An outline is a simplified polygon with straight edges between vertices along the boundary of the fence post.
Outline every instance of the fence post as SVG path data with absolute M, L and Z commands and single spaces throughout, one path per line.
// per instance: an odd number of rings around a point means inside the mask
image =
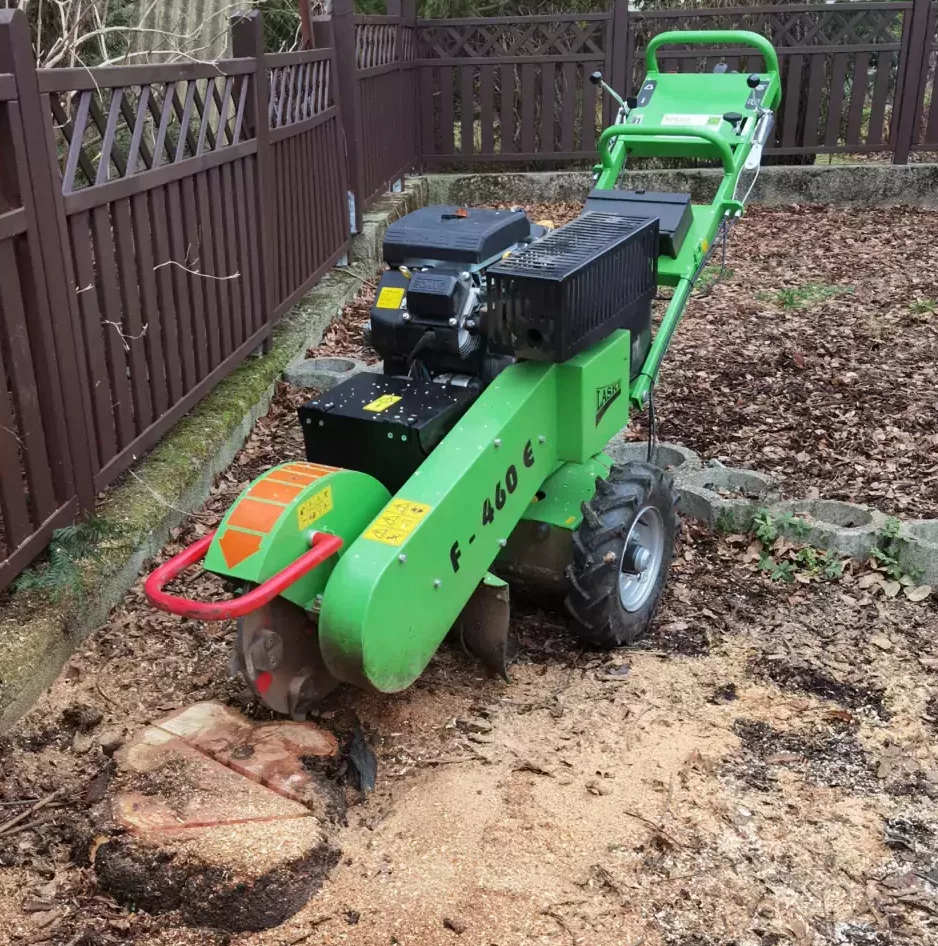
M 229 19 L 232 55 L 237 58 L 253 58 L 256 62 L 254 72 L 248 74 L 253 88 L 248 90 L 243 119 L 248 133 L 254 135 L 256 140 L 256 176 L 254 192 L 255 214 L 259 229 L 257 266 L 263 311 L 261 315 L 264 323 L 269 324 L 277 303 L 273 297 L 274 276 L 273 243 L 274 223 L 272 219 L 273 207 L 273 173 L 268 114 L 268 84 L 265 56 L 262 13 L 256 9 L 245 13 L 233 13 Z M 245 94 L 245 82 L 241 81 L 237 87 L 239 97 Z M 265 340 L 262 350 L 266 353 L 269 349 L 269 336 Z
M 627 94 L 626 61 L 629 27 L 629 19 L 628 0 L 614 0 L 606 26 L 604 71 L 606 81 L 624 98 Z M 603 111 L 604 124 L 610 124 L 613 120 L 617 110 L 610 96 L 603 94 Z
M 21 195 L 24 204 L 32 207 L 33 222 L 26 235 L 33 267 L 30 305 L 27 310 L 27 329 L 33 350 L 42 417 L 56 439 L 67 448 L 57 455 L 65 462 L 52 465 L 53 481 L 61 498 L 72 489 L 82 509 L 92 509 L 95 501 L 93 457 L 91 451 L 93 432 L 87 431 L 85 413 L 87 386 L 82 386 L 78 363 L 83 357 L 74 291 L 75 285 L 51 126 L 51 110 L 40 94 L 27 18 L 23 11 L 0 11 L 0 71 L 14 74 L 25 152 L 12 158 L 24 169 L 30 193 Z
M 332 11 L 333 33 L 337 74 L 336 78 L 341 104 L 341 116 L 345 139 L 349 189 L 354 198 L 354 224 L 354 232 L 362 232 L 362 205 L 366 196 L 362 189 L 363 172 L 362 161 L 362 145 L 359 127 L 360 105 L 353 0 L 333 0 Z
M 630 94 L 632 57 L 629 15 L 629 0 L 614 0 L 613 15 L 611 23 L 612 63 L 610 85 L 624 98 Z
M 899 116 L 894 141 L 893 164 L 907 164 L 912 146 L 919 128 L 921 119 L 919 111 L 923 88 L 928 72 L 928 50 L 930 38 L 927 31 L 931 0 L 913 0 L 913 7 L 906 15 L 903 25 L 905 58 L 897 94 L 897 100 L 894 113 Z
M 416 58 L 417 30 L 417 0 L 402 0 L 401 13 L 401 23 L 412 28 L 411 59 L 407 61 L 406 66 L 402 61 L 402 70 L 407 69 L 410 84 L 405 87 L 414 91 L 409 102 L 405 101 L 405 107 L 409 106 L 412 110 L 413 119 L 412 126 L 414 140 L 405 146 L 414 157 L 414 168 L 422 170 L 422 140 L 420 90 L 418 85 L 419 79 L 419 71 L 414 62 Z M 402 47 L 399 52 L 400 57 L 403 53 Z
M 402 25 L 403 9 L 402 0 L 386 0 L 386 15 L 398 18 L 395 27 L 394 52 L 394 60 L 397 66 L 396 79 L 401 101 L 406 103 L 403 84 L 404 68 L 402 56 Z M 394 144 L 395 152 L 394 164 L 395 168 L 401 168 L 404 164 L 409 146 L 402 135 Z M 388 180 L 388 190 L 393 191 L 398 179 Z

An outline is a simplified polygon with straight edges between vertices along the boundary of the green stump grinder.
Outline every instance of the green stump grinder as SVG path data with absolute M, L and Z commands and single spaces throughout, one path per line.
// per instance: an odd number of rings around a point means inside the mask
M 647 44 L 647 75 L 636 98 L 624 102 L 597 72 L 590 77 L 619 103 L 618 119 L 599 136 L 595 184 L 578 219 L 556 229 L 532 223 L 522 211 L 430 206 L 391 224 L 383 246 L 387 265 L 374 300 L 367 337 L 383 359 L 383 372 L 356 375 L 299 407 L 307 457 L 275 466 L 245 489 L 216 530 L 155 571 L 146 584 L 153 606 L 201 620 L 239 619 L 233 665 L 267 707 L 300 718 L 339 682 L 395 693 L 412 684 L 451 631 L 490 668 L 504 675 L 510 583 L 561 596 L 585 641 L 602 648 L 629 644 L 650 624 L 671 563 L 677 523 L 672 477 L 649 462 L 614 465 L 603 449 L 627 425 L 630 408 L 650 408 L 658 368 L 705 262 L 744 211 L 781 96 L 777 57 L 766 38 L 744 31 L 661 33 Z M 711 205 L 695 205 L 688 194 L 622 190 L 618 186 L 628 155 L 716 160 L 724 172 Z M 659 71 L 656 54 L 663 45 L 731 47 L 763 71 L 671 74 Z M 247 590 L 230 600 L 202 602 L 168 594 L 164 586 L 196 562 Z M 652 332 L 652 302 L 661 286 L 672 291 L 658 331 Z

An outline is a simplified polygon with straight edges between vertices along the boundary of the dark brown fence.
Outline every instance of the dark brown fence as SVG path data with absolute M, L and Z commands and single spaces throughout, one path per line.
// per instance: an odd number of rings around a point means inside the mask
M 421 163 L 418 106 L 420 100 L 419 75 L 415 65 L 417 24 L 415 0 L 387 0 L 387 15 L 360 16 L 353 13 L 353 0 L 333 0 L 331 17 L 310 17 L 308 0 L 300 0 L 301 27 L 305 46 L 335 45 L 337 57 L 337 71 L 353 216 L 356 229 L 360 228 L 362 211 Z
M 898 164 L 906 162 L 910 151 L 938 150 L 938 99 L 935 95 L 936 0 L 907 0 L 630 12 L 627 0 L 615 0 L 607 13 L 419 21 L 417 31 L 417 65 L 420 75 L 423 161 L 432 168 L 467 165 L 593 160 L 597 133 L 612 116 L 610 100 L 597 101 L 596 88 L 586 80 L 590 72 L 600 67 L 616 88 L 630 95 L 644 76 L 644 49 L 652 36 L 671 29 L 750 29 L 769 37 L 779 54 L 785 98 L 770 153 L 781 155 L 891 153 Z M 741 55 L 738 49 L 673 47 L 660 59 L 664 71 L 695 71 L 724 62 L 732 69 L 759 70 L 762 57 Z
M 68 522 L 77 511 L 79 495 L 86 501 L 94 500 L 88 469 L 74 460 L 82 453 L 84 436 L 74 358 L 73 323 L 60 307 L 67 303 L 61 268 L 61 247 L 56 240 L 46 150 L 46 131 L 39 116 L 37 87 L 25 17 L 0 10 L 0 581 L 22 569 L 44 547 L 53 529 Z M 29 158 L 38 154 L 43 160 L 36 163 Z
M 2 11 L 0 15 L 0 590 L 41 550 L 53 529 L 92 504 L 95 496 L 268 337 L 277 319 L 347 252 L 349 239 L 344 148 L 335 91 L 334 48 L 265 56 L 259 14 L 238 18 L 231 32 L 236 58 L 216 62 L 34 71 L 25 16 Z

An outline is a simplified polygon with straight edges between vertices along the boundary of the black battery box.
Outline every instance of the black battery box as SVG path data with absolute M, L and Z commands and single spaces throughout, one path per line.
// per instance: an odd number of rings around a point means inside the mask
M 583 212 L 597 212 L 633 217 L 658 218 L 659 246 L 660 255 L 677 258 L 692 221 L 691 197 L 689 193 L 658 192 L 641 190 L 629 191 L 594 189 L 589 193 Z
M 479 395 L 479 390 L 442 383 L 420 381 L 386 375 L 362 373 L 344 382 L 301 406 L 298 410 L 308 461 L 364 472 L 376 478 L 394 494 L 405 483 L 458 421 Z

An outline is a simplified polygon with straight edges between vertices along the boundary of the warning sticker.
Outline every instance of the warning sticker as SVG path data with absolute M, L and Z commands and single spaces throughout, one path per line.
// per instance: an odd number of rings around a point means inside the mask
M 403 300 L 405 292 L 404 288 L 385 286 L 379 293 L 375 304 L 377 308 L 394 309 L 399 308 Z
M 402 499 L 394 499 L 363 534 L 365 538 L 381 543 L 394 546 L 400 546 L 410 535 L 430 510 L 431 506 Z
M 722 120 L 721 116 L 717 115 L 699 114 L 670 113 L 664 115 L 661 120 L 661 125 L 668 126 L 709 127 L 719 129 Z
M 301 530 L 305 529 L 325 514 L 332 510 L 333 506 L 331 486 L 327 486 L 316 494 L 303 502 L 297 509 L 297 515 L 298 525 Z
M 387 394 L 381 396 L 368 404 L 364 405 L 363 409 L 369 411 L 377 413 L 382 412 L 386 410 L 401 400 L 402 396 Z

